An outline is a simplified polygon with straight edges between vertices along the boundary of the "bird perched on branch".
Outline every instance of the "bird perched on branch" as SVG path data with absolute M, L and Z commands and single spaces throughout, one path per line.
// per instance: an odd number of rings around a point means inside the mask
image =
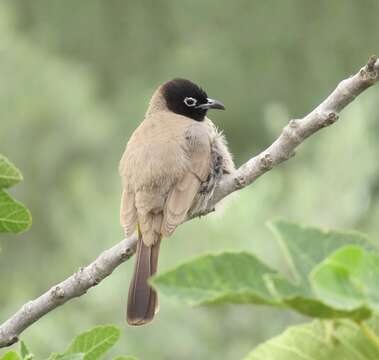
M 121 224 L 125 231 L 126 236 L 131 236 L 137 229 L 138 233 L 137 251 L 134 274 L 129 289 L 127 312 L 127 322 L 132 325 L 142 325 L 152 321 L 157 309 L 157 294 L 149 285 L 147 281 L 157 270 L 157 264 L 161 238 L 170 236 L 179 225 L 191 214 L 198 214 L 205 209 L 221 176 L 234 170 L 234 165 L 224 137 L 207 117 L 208 110 L 213 109 L 225 110 L 223 103 L 208 97 L 205 91 L 191 81 L 179 78 L 167 82 L 159 87 L 153 95 L 144 119 L 129 140 L 119 166 L 123 187 L 120 214 Z

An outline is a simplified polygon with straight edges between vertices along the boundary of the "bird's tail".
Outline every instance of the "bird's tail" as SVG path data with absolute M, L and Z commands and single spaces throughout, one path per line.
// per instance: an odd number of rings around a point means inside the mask
M 131 325 L 137 326 L 146 324 L 152 321 L 157 309 L 157 293 L 147 282 L 148 278 L 155 274 L 157 270 L 158 257 L 161 237 L 151 246 L 147 246 L 143 243 L 141 232 L 139 231 L 139 237 L 137 247 L 137 251 L 134 274 L 131 281 L 129 289 L 127 309 L 127 322 Z

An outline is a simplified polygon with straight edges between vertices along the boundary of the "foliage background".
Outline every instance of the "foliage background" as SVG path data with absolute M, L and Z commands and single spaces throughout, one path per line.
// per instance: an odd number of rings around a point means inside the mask
M 1 235 L 0 278 L 0 322 L 20 306 L 95 257 L 99 252 L 116 243 L 123 236 L 118 221 L 120 187 L 117 166 L 127 139 L 142 118 L 151 94 L 160 83 L 177 76 L 187 77 L 201 84 L 210 95 L 225 102 L 228 111 L 210 116 L 225 132 L 238 164 L 269 145 L 289 118 L 301 117 L 326 96 L 340 80 L 358 69 L 371 54 L 379 51 L 377 44 L 379 3 L 373 1 L 253 1 L 147 1 L 1 0 L 0 8 L 0 152 L 9 157 L 22 170 L 25 181 L 12 192 L 31 209 L 34 219 L 32 229 L 20 237 Z M 283 268 L 283 262 L 275 242 L 264 224 L 266 220 L 278 216 L 323 226 L 352 228 L 366 232 L 375 240 L 379 229 L 376 220 L 379 214 L 379 165 L 376 155 L 379 149 L 379 111 L 376 105 L 379 89 L 375 87 L 366 93 L 343 113 L 342 121 L 308 141 L 293 160 L 268 174 L 225 204 L 216 214 L 185 224 L 162 247 L 160 267 L 163 271 L 194 255 L 226 249 L 255 251 L 274 267 Z M 122 327 L 122 336 L 114 352 L 133 354 L 143 359 L 240 359 L 258 343 L 282 331 L 287 324 L 305 320 L 293 314 L 263 308 L 225 306 L 212 308 L 189 308 L 162 297 L 159 315 L 150 327 L 129 328 L 123 320 L 128 284 L 133 265 L 130 260 L 89 294 L 51 313 L 24 333 L 23 338 L 40 357 L 63 349 L 75 334 L 100 323 L 114 323 Z

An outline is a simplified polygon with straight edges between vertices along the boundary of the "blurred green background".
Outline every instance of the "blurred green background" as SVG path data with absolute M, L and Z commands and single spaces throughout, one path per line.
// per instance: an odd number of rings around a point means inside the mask
M 290 118 L 303 116 L 328 95 L 338 82 L 357 70 L 372 53 L 378 53 L 378 1 L 302 1 L 212 1 L 32 0 L 0 0 L 0 152 L 9 157 L 23 172 L 25 181 L 12 192 L 32 210 L 34 221 L 31 230 L 21 236 L 1 236 L 0 273 L 0 321 L 4 320 L 24 303 L 91 261 L 103 250 L 117 243 L 123 237 L 118 221 L 120 186 L 118 163 L 130 134 L 142 119 L 150 97 L 160 83 L 177 76 L 190 78 L 226 104 L 227 112 L 209 114 L 225 132 L 236 160 L 240 164 L 270 144 Z M 272 235 L 264 225 L 267 220 L 279 216 L 320 226 L 352 228 L 366 232 L 375 239 L 379 230 L 377 219 L 379 215 L 379 110 L 379 87 L 369 90 L 346 110 L 337 124 L 321 132 L 301 146 L 296 157 L 263 177 L 222 206 L 216 214 L 184 224 L 161 248 L 160 269 L 165 270 L 195 255 L 227 249 L 254 251 L 274 267 L 283 268 L 285 264 Z M 159 315 L 149 327 L 129 328 L 124 320 L 128 284 L 134 261 L 128 261 L 88 294 L 52 312 L 26 331 L 22 337 L 41 359 L 50 352 L 62 350 L 74 335 L 97 324 L 112 323 L 120 325 L 123 336 L 113 354 L 132 354 L 142 359 L 239 359 L 260 342 L 280 332 L 289 324 L 306 320 L 293 314 L 260 307 L 240 306 L 190 308 L 161 296 Z

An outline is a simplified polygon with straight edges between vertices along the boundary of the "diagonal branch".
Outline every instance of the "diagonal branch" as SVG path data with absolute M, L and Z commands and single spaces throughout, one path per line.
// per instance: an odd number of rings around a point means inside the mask
M 316 108 L 302 119 L 291 120 L 276 140 L 265 150 L 245 163 L 233 173 L 223 177 L 214 194 L 205 213 L 211 212 L 219 201 L 233 192 L 246 187 L 270 169 L 293 156 L 295 150 L 305 139 L 319 130 L 332 124 L 338 119 L 339 112 L 355 99 L 359 94 L 379 80 L 379 60 L 373 55 L 364 67 L 360 69 L 358 73 L 340 82 L 336 89 Z M 49 312 L 73 298 L 84 295 L 90 288 L 96 285 L 112 273 L 114 269 L 133 255 L 135 251 L 137 239 L 134 235 L 102 253 L 97 259 L 68 278 L 55 286 L 39 297 L 25 304 L 19 310 L 0 326 L 0 348 L 8 346 L 18 341 L 18 336 L 27 328 Z
M 303 118 L 291 120 L 283 130 L 281 134 L 268 148 L 249 160 L 233 173 L 222 178 L 221 182 L 215 192 L 212 202 L 213 207 L 222 199 L 233 192 L 243 188 L 255 181 L 256 179 L 274 167 L 295 155 L 295 149 L 308 137 L 312 135 L 319 130 L 336 122 L 339 116 L 339 112 L 343 109 L 365 90 L 376 83 L 379 79 L 379 59 L 375 56 L 371 56 L 366 65 L 362 68 L 354 75 L 340 82 L 334 91 L 319 105 L 311 112 Z
M 54 286 L 39 297 L 26 303 L 10 318 L 0 326 L 0 348 L 12 345 L 18 341 L 18 335 L 43 316 L 57 307 L 76 297 L 84 295 L 91 287 L 95 286 L 112 273 L 115 268 L 128 259 L 135 253 L 137 240 L 137 236 L 133 235 L 129 239 L 125 239 L 116 245 L 100 254 L 97 259 L 87 266 L 82 268 L 65 280 Z

